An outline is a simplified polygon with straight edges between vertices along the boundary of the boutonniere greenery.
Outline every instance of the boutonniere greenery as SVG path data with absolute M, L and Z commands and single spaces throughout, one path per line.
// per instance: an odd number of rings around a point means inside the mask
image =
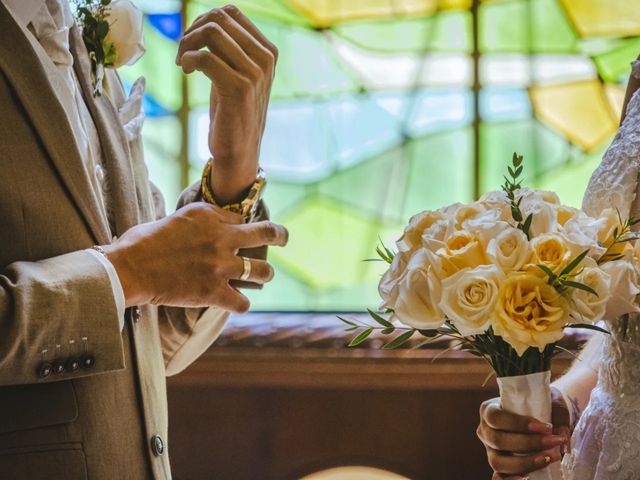
M 108 36 L 110 29 L 109 18 L 111 0 L 102 0 L 98 1 L 86 0 L 76 0 L 77 12 L 77 19 L 82 31 L 82 37 L 90 57 L 92 70 L 92 74 L 94 85 L 94 96 L 98 96 L 102 94 L 102 87 L 104 76 L 104 68 L 111 67 L 115 64 L 116 56 L 116 48 L 114 43 L 108 40 Z
M 106 68 L 118 68 L 123 65 L 132 65 L 144 54 L 143 29 L 143 15 L 130 0 L 74 0 L 76 7 L 76 20 L 82 32 L 82 37 L 90 58 L 94 88 L 94 96 L 100 96 L 103 91 L 103 82 Z

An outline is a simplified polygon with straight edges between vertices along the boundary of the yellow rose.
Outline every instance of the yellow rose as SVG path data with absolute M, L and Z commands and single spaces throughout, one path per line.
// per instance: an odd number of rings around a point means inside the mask
M 553 233 L 547 233 L 539 236 L 530 241 L 533 252 L 531 263 L 534 265 L 543 264 L 556 273 L 558 273 L 570 262 L 581 253 L 580 249 L 575 247 L 559 234 Z
M 445 276 L 449 276 L 461 269 L 468 268 L 473 268 L 490 263 L 487 259 L 483 248 L 479 239 L 467 231 L 462 230 L 454 233 L 446 239 L 444 246 L 435 253 L 442 259 L 442 272 Z
M 565 298 L 543 279 L 533 274 L 517 272 L 513 272 L 504 279 L 499 292 L 498 299 L 494 312 L 492 327 L 495 334 L 500 336 L 512 346 L 520 357 L 530 347 L 536 347 L 542 352 L 547 345 L 562 339 L 563 331 L 569 317 L 569 305 Z
M 560 226 L 564 226 L 568 221 L 573 219 L 579 216 L 581 212 L 580 210 L 575 208 L 562 205 L 557 206 L 557 221 Z

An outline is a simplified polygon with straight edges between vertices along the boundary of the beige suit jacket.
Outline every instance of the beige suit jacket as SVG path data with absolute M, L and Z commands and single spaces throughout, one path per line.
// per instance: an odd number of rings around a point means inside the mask
M 112 289 L 105 268 L 82 249 L 111 242 L 108 228 L 99 211 L 69 124 L 50 82 L 46 67 L 40 62 L 21 27 L 0 2 L 0 479 L 166 479 L 171 478 L 167 446 L 167 412 L 165 375 L 179 372 L 197 357 L 213 340 L 218 331 L 216 322 L 201 324 L 199 315 L 191 310 L 146 306 L 127 310 L 124 331 L 120 331 Z M 92 98 L 88 55 L 76 28 L 71 31 L 71 41 L 76 72 L 100 137 L 104 163 L 109 175 L 117 236 L 134 225 L 154 219 L 157 215 L 139 138 L 129 142 L 116 114 L 126 97 L 115 73 L 108 73 L 109 97 Z M 194 199 L 194 189 L 185 193 L 186 201 Z

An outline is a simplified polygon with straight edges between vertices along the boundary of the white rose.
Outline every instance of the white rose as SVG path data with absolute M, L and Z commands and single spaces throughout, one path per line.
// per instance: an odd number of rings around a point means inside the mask
M 571 306 L 575 313 L 572 314 L 576 321 L 591 323 L 595 324 L 604 318 L 608 303 L 611 297 L 611 276 L 604 270 L 597 266 L 596 261 L 587 258 L 589 266 L 583 268 L 580 274 L 576 276 L 574 280 L 591 288 L 597 292 L 598 296 L 580 289 L 572 288 L 571 295 L 572 302 Z
M 436 275 L 425 250 L 419 250 L 412 259 L 398 282 L 397 289 L 397 296 L 394 306 L 394 318 L 411 327 L 422 329 L 433 329 L 441 327 L 446 319 L 438 306 L 441 291 L 440 282 Z
M 107 20 L 110 26 L 109 31 L 105 40 L 109 43 L 113 43 L 116 53 L 116 57 L 113 67 L 118 68 L 124 65 L 133 65 L 145 52 L 143 36 L 143 13 L 129 0 L 115 0 L 109 6 L 109 14 Z
M 640 287 L 638 284 L 638 274 L 633 264 L 624 259 L 603 263 L 600 268 L 610 275 L 611 279 L 611 296 L 607 305 L 605 315 L 605 319 L 612 320 L 627 313 L 640 312 L 636 302 L 636 297 L 640 292 Z
M 521 209 L 523 216 L 523 222 L 531 213 L 533 216 L 532 222 L 529 231 L 530 238 L 546 233 L 556 232 L 558 228 L 556 209 L 555 206 L 540 199 L 532 198 L 533 199 L 523 201 L 521 205 Z
M 456 229 L 463 229 L 465 224 L 467 220 L 473 219 L 477 217 L 485 211 L 485 207 L 478 203 L 471 203 L 473 204 L 464 205 L 460 206 L 455 213 L 455 225 Z
M 502 212 L 498 209 L 491 209 L 481 213 L 475 217 L 467 220 L 463 224 L 464 230 L 471 232 L 479 238 L 483 246 L 486 247 L 490 240 L 495 237 L 501 232 L 510 227 L 510 224 L 501 220 Z
M 398 281 L 405 271 L 409 261 L 410 255 L 404 252 L 399 252 L 394 256 L 394 260 L 382 277 L 379 283 L 378 289 L 380 297 L 383 299 L 383 304 L 381 308 L 392 307 L 397 297 L 397 285 Z
M 502 275 L 501 271 L 494 265 L 476 267 L 475 269 L 464 269 L 442 281 L 442 298 L 439 305 L 441 309 L 453 323 L 462 335 L 466 336 L 484 333 L 492 323 L 492 313 L 498 298 L 499 286 Z
M 447 238 L 455 232 L 454 224 L 452 218 L 444 218 L 437 221 L 427 229 L 424 232 L 422 236 L 423 245 L 430 250 L 434 252 L 443 247 Z
M 567 240 L 583 250 L 591 249 L 591 255 L 599 256 L 606 250 L 598 245 L 598 231 L 600 227 L 600 221 L 592 218 L 580 212 L 565 222 L 560 231 L 561 235 Z
M 505 274 L 513 270 L 518 270 L 528 263 L 532 254 L 532 249 L 526 235 L 520 230 L 516 228 L 509 227 L 500 233 L 490 241 L 487 247 L 487 255 L 491 261 L 501 269 Z
M 430 228 L 435 223 L 443 218 L 443 214 L 439 212 L 425 211 L 413 216 L 406 227 L 402 236 L 396 243 L 397 247 L 400 252 L 413 252 L 422 246 L 422 237 L 426 230 Z
M 478 202 L 484 206 L 487 210 L 496 209 L 500 211 L 500 220 L 505 221 L 512 221 L 510 201 L 505 192 L 501 191 L 490 191 L 481 196 Z

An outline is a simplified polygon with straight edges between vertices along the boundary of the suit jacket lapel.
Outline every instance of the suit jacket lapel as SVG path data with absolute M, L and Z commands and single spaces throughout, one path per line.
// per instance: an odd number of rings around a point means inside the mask
M 96 198 L 65 112 L 48 77 L 47 72 L 27 36 L 28 32 L 18 25 L 2 2 L 0 2 L 0 68 L 14 89 L 47 151 L 54 166 L 68 190 L 76 206 L 84 219 L 96 242 L 101 244 L 109 242 L 110 238 L 108 228 L 103 219 L 97 204 Z
M 82 89 L 85 100 L 93 119 L 100 138 L 102 156 L 107 173 L 116 230 L 115 234 L 120 235 L 133 226 L 139 223 L 138 212 L 138 202 L 135 184 L 135 179 L 132 168 L 128 141 L 117 112 L 111 100 L 104 94 L 97 97 L 93 97 L 93 88 L 90 59 L 79 30 L 74 26 L 70 31 L 70 47 L 74 60 L 74 67 Z

